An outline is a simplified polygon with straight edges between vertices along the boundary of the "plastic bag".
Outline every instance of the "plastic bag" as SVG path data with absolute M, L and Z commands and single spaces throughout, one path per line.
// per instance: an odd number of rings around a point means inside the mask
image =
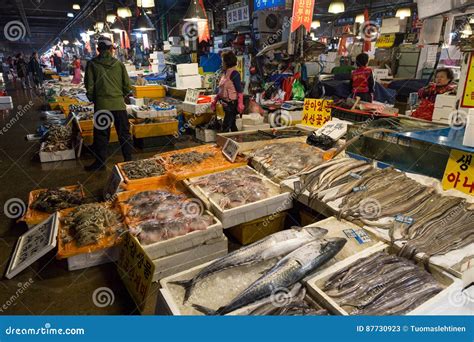
M 299 80 L 295 80 L 292 87 L 292 99 L 295 100 L 303 101 L 305 97 L 305 91 L 304 87 L 300 81 Z

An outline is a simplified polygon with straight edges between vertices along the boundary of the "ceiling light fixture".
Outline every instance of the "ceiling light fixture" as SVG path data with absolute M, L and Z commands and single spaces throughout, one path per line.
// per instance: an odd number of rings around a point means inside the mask
M 345 5 L 343 1 L 334 1 L 330 3 L 328 10 L 328 12 L 333 14 L 337 14 L 341 13 L 345 11 Z
M 355 21 L 356 23 L 360 23 L 361 24 L 365 22 L 365 19 L 364 14 L 360 14 L 356 16 Z
M 311 28 L 316 29 L 320 27 L 321 25 L 320 21 L 318 20 L 316 20 L 311 23 Z
M 122 18 L 128 18 L 132 16 L 132 14 L 130 8 L 126 7 L 121 7 L 117 9 L 117 15 Z
M 81 8 L 79 4 L 73 4 L 72 8 L 74 9 L 72 10 L 80 10 Z
M 106 17 L 106 21 L 110 23 L 114 23 L 116 16 L 116 14 L 108 14 Z
M 68 14 L 67 12 L 67 17 L 72 18 L 74 17 L 74 14 L 70 12 Z
M 155 28 L 152 22 L 148 16 L 145 12 L 143 8 L 141 8 L 140 11 L 140 15 L 137 19 L 134 26 L 133 30 L 136 31 L 150 31 L 155 30 Z
M 401 18 L 399 19 L 404 19 L 411 16 L 411 9 L 409 8 L 399 8 L 396 13 L 396 17 Z
M 116 33 L 120 33 L 121 31 L 125 31 L 125 28 L 123 24 L 119 18 L 117 18 L 110 28 L 110 30 Z
M 137 7 L 146 8 L 151 8 L 155 7 L 155 1 L 153 0 L 137 0 Z
M 196 22 L 208 20 L 207 19 L 206 15 L 202 7 L 198 2 L 197 0 L 191 0 L 190 6 L 189 6 L 185 16 L 183 20 L 186 21 L 191 21 Z

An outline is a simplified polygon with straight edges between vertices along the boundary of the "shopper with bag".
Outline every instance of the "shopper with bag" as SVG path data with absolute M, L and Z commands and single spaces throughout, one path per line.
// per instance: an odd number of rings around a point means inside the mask
M 33 52 L 29 64 L 29 68 L 32 78 L 34 84 L 37 89 L 42 89 L 43 78 L 43 74 L 42 67 L 39 61 L 38 53 L 37 52 Z
M 89 100 L 94 103 L 94 111 L 93 151 L 96 159 L 94 163 L 84 168 L 88 171 L 104 170 L 107 158 L 107 151 L 110 135 L 110 129 L 113 122 L 117 133 L 123 156 L 125 161 L 130 161 L 132 158 L 132 141 L 130 131 L 130 126 L 126 109 L 125 98 L 129 94 L 131 89 L 129 76 L 123 63 L 113 57 L 113 45 L 111 39 L 105 36 L 101 36 L 98 41 L 98 47 L 99 55 L 87 63 L 84 81 L 86 90 L 86 94 Z
M 236 124 L 237 115 L 242 114 L 244 110 L 243 89 L 239 72 L 236 70 L 237 58 L 232 51 L 227 51 L 222 53 L 222 65 L 223 73 L 218 86 L 218 93 L 211 105 L 211 109 L 214 111 L 218 102 L 222 104 L 225 113 L 222 130 L 225 132 L 233 131 L 232 132 L 238 131 Z

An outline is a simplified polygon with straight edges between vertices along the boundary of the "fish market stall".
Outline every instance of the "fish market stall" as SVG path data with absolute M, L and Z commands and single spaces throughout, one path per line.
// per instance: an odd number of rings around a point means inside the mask
M 73 131 L 70 125 L 62 126 L 64 125 L 51 125 L 42 140 L 39 151 L 39 158 L 42 163 L 48 162 L 70 160 L 80 157 L 82 148 L 82 139 L 73 134 Z
M 137 188 L 154 188 L 162 186 L 166 186 L 169 182 L 166 167 L 160 160 L 153 158 L 146 159 L 129 162 L 119 163 L 116 166 L 124 180 L 124 184 L 121 185 L 124 190 L 137 190 Z

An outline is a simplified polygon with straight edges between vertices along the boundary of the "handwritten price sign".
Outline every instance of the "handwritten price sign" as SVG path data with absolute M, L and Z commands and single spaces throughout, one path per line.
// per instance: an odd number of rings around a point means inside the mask
M 444 190 L 455 189 L 474 196 L 474 169 L 473 158 L 474 154 L 452 149 L 445 171 L 442 182 Z
M 302 124 L 304 125 L 316 127 L 318 128 L 323 126 L 326 123 L 331 120 L 331 108 L 332 100 L 314 99 L 305 99 L 304 103 Z

